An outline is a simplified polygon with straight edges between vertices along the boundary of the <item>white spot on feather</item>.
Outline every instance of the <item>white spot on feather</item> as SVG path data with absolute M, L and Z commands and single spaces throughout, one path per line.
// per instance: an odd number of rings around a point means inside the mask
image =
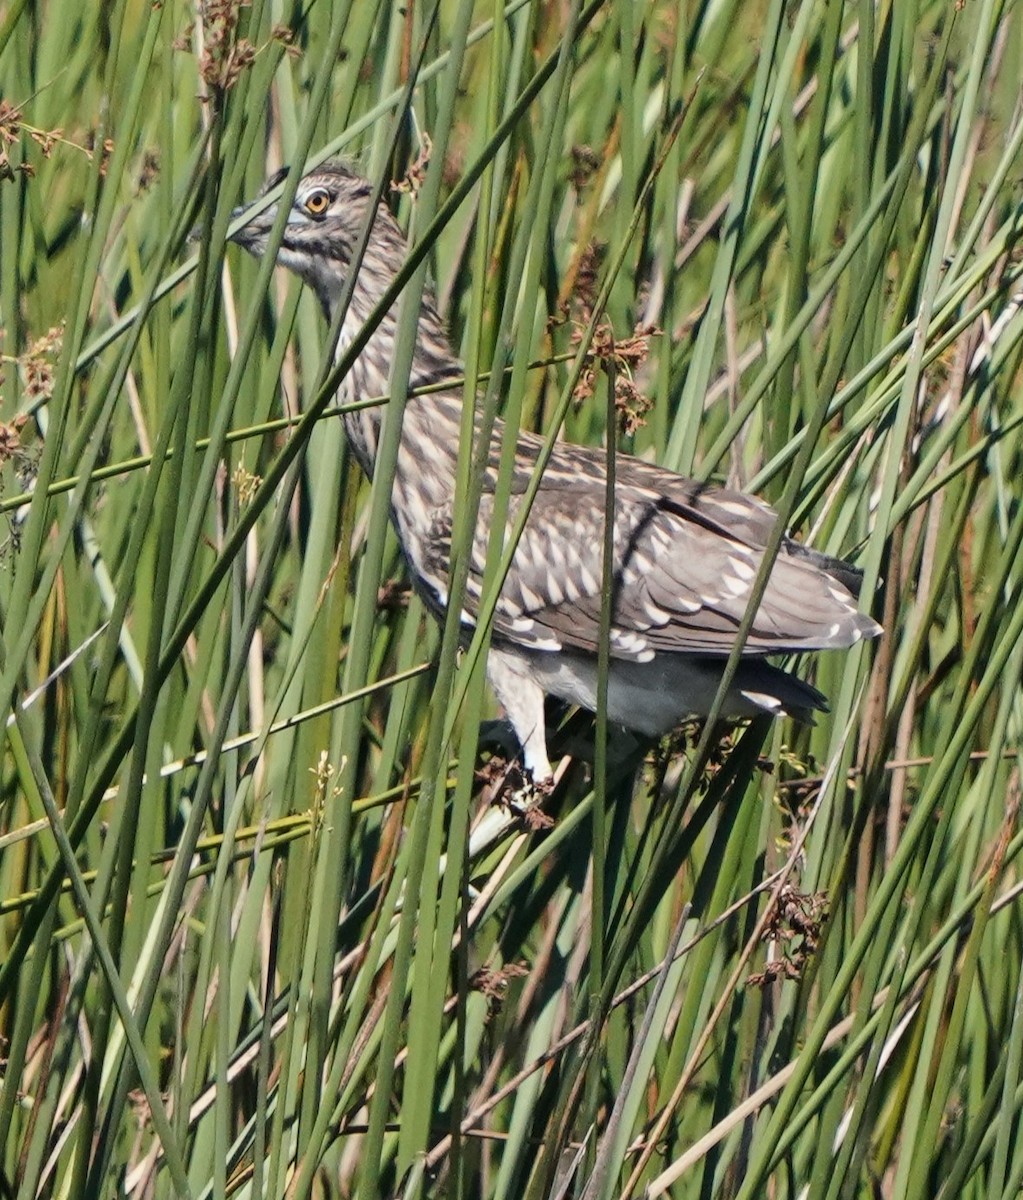
M 729 596 L 737 598 L 744 595 L 748 590 L 748 583 L 732 575 L 725 574 L 721 576 L 720 583 L 721 589 L 723 593 Z
M 528 643 L 531 649 L 541 650 L 548 652 L 559 651 L 563 649 L 561 641 L 552 635 L 548 634 L 543 636 L 535 636 L 530 638 Z
M 666 625 L 671 620 L 671 614 L 646 599 L 642 605 L 644 614 L 648 617 L 652 624 L 660 626 Z M 696 611 L 687 606 L 681 611 Z
M 545 603 L 540 595 L 534 591 L 527 585 L 520 582 L 519 589 L 521 597 L 524 603 L 525 609 L 534 610 L 545 607 Z
M 593 594 L 599 592 L 599 585 L 596 578 L 586 565 L 581 563 L 579 566 L 579 583 L 586 594 Z

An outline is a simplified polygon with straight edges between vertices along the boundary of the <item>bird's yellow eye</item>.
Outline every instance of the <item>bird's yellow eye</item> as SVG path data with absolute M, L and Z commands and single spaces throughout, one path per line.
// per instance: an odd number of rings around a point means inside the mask
M 319 216 L 325 213 L 330 203 L 330 196 L 326 189 L 318 188 L 309 193 L 304 202 L 304 207 L 308 213 L 314 216 Z

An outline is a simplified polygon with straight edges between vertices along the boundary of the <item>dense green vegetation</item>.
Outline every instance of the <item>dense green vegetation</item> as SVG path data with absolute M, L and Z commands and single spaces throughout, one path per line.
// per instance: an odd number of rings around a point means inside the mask
M 0 627 L 0 1197 L 203 1196 L 702 1197 L 1015 1197 L 1023 1184 L 1023 933 L 1018 895 L 1023 554 L 1020 262 L 1023 12 L 997 0 L 601 2 L 231 3 L 108 3 L 0 2 Z M 592 754 L 592 721 L 569 714 L 566 757 L 544 822 L 524 822 L 499 803 L 504 776 L 478 726 L 493 716 L 477 643 L 458 656 L 407 589 L 381 486 L 370 489 L 346 456 L 323 317 L 295 280 L 224 245 L 232 207 L 252 197 L 270 168 L 348 153 L 386 192 L 426 263 L 467 370 L 466 395 L 498 400 L 506 421 L 592 445 L 615 444 L 702 478 L 725 479 L 772 501 L 797 536 L 863 567 L 863 603 L 886 627 L 881 641 L 796 665 L 832 699 L 817 726 L 760 722 L 722 734 L 691 727 L 632 772 Z

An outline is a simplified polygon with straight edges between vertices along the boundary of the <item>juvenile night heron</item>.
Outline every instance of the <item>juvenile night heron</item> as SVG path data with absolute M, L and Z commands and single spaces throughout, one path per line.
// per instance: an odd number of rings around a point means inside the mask
M 613 600 L 607 703 L 608 719 L 644 735 L 662 735 L 686 717 L 709 713 L 776 514 L 758 499 L 693 481 L 630 456 L 618 455 L 614 512 Z M 602 450 L 558 443 L 540 485 L 497 605 L 486 674 L 522 745 L 525 765 L 537 782 L 550 778 L 544 723 L 544 693 L 595 710 L 605 513 L 606 459 Z M 805 719 L 826 705 L 819 691 L 765 661 L 767 654 L 847 647 L 881 629 L 855 607 L 859 573 L 849 565 L 786 539 L 781 546 L 721 714 L 730 718 L 786 713 Z M 416 587 L 435 613 L 443 613 L 448 600 L 449 557 L 461 412 L 461 388 L 412 398 L 405 409 L 392 496 L 392 517 Z M 330 160 L 304 176 L 289 214 L 277 260 L 312 286 L 329 320 L 340 298 L 372 195 L 371 185 L 344 162 Z M 339 338 L 343 348 L 360 329 L 403 263 L 407 242 L 390 212 L 379 205 Z M 387 394 L 396 331 L 397 307 L 387 312 L 340 387 L 344 401 Z M 430 293 L 422 305 L 410 388 L 457 377 L 461 371 Z M 494 499 L 492 491 L 483 495 L 477 519 L 462 621 L 470 632 L 478 613 Z M 343 417 L 353 452 L 368 476 L 373 474 L 382 409 L 369 407 Z M 234 235 L 234 240 L 257 257 L 265 253 L 278 206 L 271 204 Z M 530 433 L 518 434 L 511 520 L 543 441 Z M 264 193 L 283 180 L 281 171 L 267 182 Z M 504 432 L 499 422 L 492 437 L 498 447 Z

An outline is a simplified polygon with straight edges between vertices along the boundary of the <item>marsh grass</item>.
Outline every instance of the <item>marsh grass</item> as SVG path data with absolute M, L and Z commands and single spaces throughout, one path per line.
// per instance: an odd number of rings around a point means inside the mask
M 116 2 L 106 6 L 10 3 L 0 10 L 0 160 L 2 777 L 0 781 L 0 1195 L 615 1197 L 1013 1197 L 1023 1184 L 1023 946 L 1018 896 L 1020 680 L 1023 658 L 1019 250 L 1021 12 L 1001 3 L 510 3 L 239 5 Z M 548 829 L 520 822 L 498 802 L 503 771 L 479 725 L 495 715 L 482 680 L 488 630 L 461 649 L 409 593 L 387 514 L 387 469 L 370 489 L 348 458 L 334 395 L 339 372 L 320 313 L 293 280 L 224 248 L 232 207 L 254 195 L 268 169 L 340 152 L 354 156 L 411 232 L 388 426 L 395 433 L 419 290 L 431 278 L 465 364 L 466 410 L 586 444 L 613 446 L 765 495 L 799 536 L 864 568 L 863 602 L 886 627 L 879 643 L 797 664 L 832 700 L 815 728 L 757 722 L 732 732 L 692 729 L 637 764 L 593 751 L 593 724 L 572 715 Z M 618 344 L 640 337 L 636 359 L 592 356 L 610 329 Z M 457 486 L 470 513 L 479 473 L 463 453 Z M 494 546 L 486 586 L 494 597 L 508 549 Z

